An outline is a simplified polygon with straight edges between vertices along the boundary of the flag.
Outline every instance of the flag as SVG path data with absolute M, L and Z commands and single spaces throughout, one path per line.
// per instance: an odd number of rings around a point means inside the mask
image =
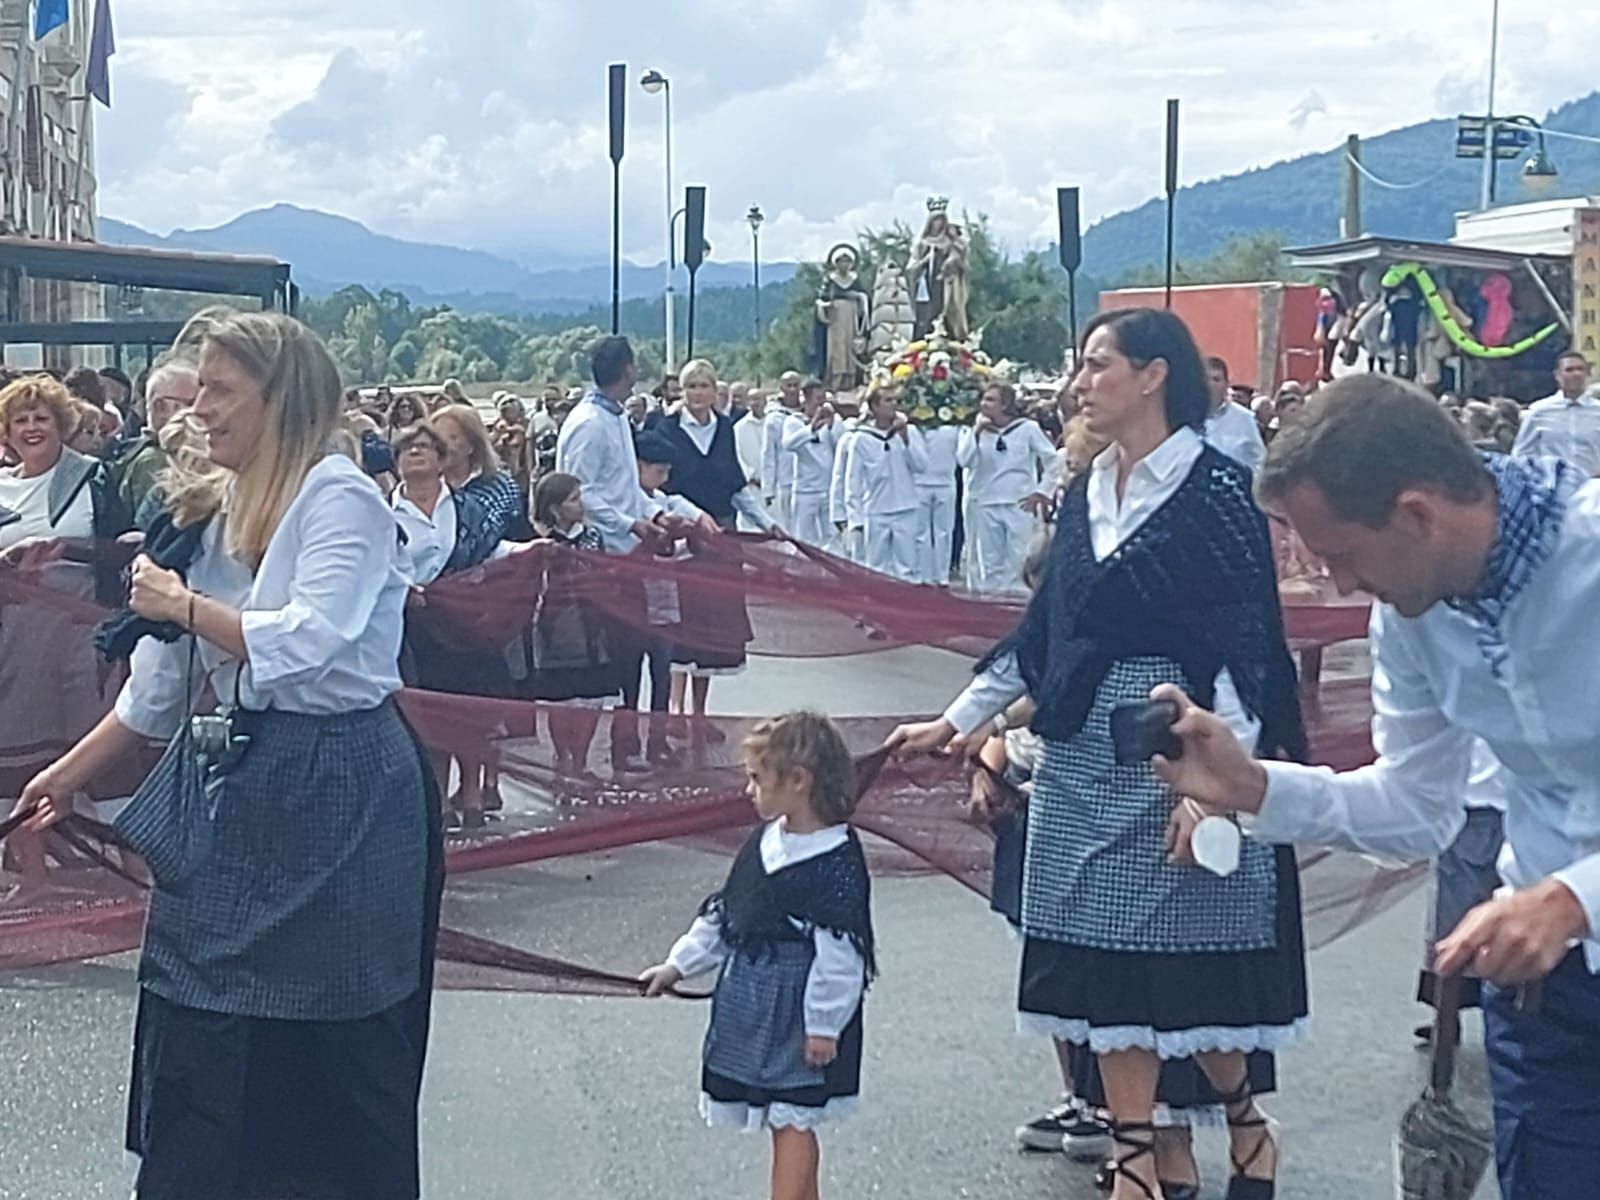
M 34 38 L 39 41 L 55 29 L 67 23 L 69 16 L 69 0 L 37 0 L 34 23 Z
M 109 59 L 116 51 L 109 0 L 96 0 L 86 74 L 87 92 L 107 108 L 111 103 L 109 68 Z

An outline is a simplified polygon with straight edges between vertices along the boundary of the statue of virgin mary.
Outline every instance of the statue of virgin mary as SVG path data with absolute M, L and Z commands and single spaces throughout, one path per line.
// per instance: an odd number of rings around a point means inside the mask
M 908 273 L 915 289 L 917 316 L 915 336 L 921 338 L 933 331 L 937 322 L 945 334 L 955 341 L 965 341 L 970 333 L 967 317 L 968 294 L 968 246 L 962 229 L 948 220 L 948 199 L 933 196 L 927 203 L 928 217 L 914 250 Z

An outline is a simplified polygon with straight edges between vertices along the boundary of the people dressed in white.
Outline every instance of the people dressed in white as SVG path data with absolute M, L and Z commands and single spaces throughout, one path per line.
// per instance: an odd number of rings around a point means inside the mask
M 847 484 L 849 449 L 859 426 L 866 414 L 863 406 L 861 417 L 846 418 L 841 423 L 836 445 L 829 500 L 831 520 L 836 532 L 837 548 L 840 555 L 854 562 L 865 563 L 862 536 L 863 517 L 859 511 L 851 511 Z
M 1036 422 L 1021 415 L 1016 392 L 1009 384 L 993 383 L 986 388 L 980 403 L 980 414 L 971 430 L 963 431 L 957 447 L 957 461 L 964 471 L 967 542 L 967 586 L 982 590 L 1014 590 L 1022 588 L 1021 570 L 1035 526 L 1030 506 L 1047 502 L 1040 485 L 1055 456 L 1055 448 Z
M 832 540 L 830 497 L 834 459 L 841 423 L 836 413 L 824 400 L 820 384 L 808 386 L 802 397 L 801 413 L 785 417 L 781 451 L 793 464 L 793 480 L 789 506 L 790 516 L 789 532 L 801 541 L 820 548 L 826 548 Z
M 762 464 L 760 474 L 763 496 L 779 525 L 792 531 L 792 514 L 790 510 L 794 473 L 794 458 L 782 450 L 787 417 L 800 411 L 801 377 L 797 372 L 787 371 L 780 378 L 780 393 L 768 412 L 763 433 Z
M 1600 474 L 1600 396 L 1587 392 L 1591 366 L 1581 353 L 1569 352 L 1561 356 L 1556 372 L 1559 389 L 1555 394 L 1533 403 L 1524 414 L 1512 451 L 1516 455 L 1559 457 L 1571 463 L 1586 475 Z
M 1266 455 L 1266 446 L 1257 423 L 1252 413 L 1232 400 L 1228 365 L 1222 358 L 1212 356 L 1206 360 L 1210 405 L 1203 432 L 1205 441 L 1224 454 L 1254 471 L 1258 470 Z
M 769 424 L 767 401 L 764 393 L 757 390 L 748 393 L 748 411 L 734 423 L 734 432 L 736 452 L 746 478 L 761 498 L 769 517 L 774 511 L 764 479 L 765 436 Z M 741 517 L 739 526 L 740 530 L 753 531 L 757 528 L 756 524 Z
M 651 519 L 655 511 L 640 486 L 634 444 L 634 431 L 620 400 L 606 391 L 632 390 L 632 378 L 612 384 L 610 389 L 592 388 L 567 419 L 557 439 L 556 471 L 573 475 L 581 481 L 587 517 L 600 534 L 607 553 L 627 554 L 640 544 L 640 540 L 660 541 Z
M 918 528 L 923 547 L 921 578 L 923 582 L 940 585 L 948 585 L 952 563 L 953 540 L 957 503 L 957 453 L 962 432 L 958 427 L 948 425 L 922 430 L 927 459 L 926 465 L 916 476 L 919 505 Z
M 922 431 L 910 428 L 898 404 L 898 395 L 892 387 L 874 385 L 863 400 L 864 413 L 848 446 L 846 477 L 846 512 L 859 514 L 863 532 L 864 562 L 871 568 L 909 583 L 922 581 L 924 569 L 919 520 L 921 502 L 915 475 L 927 466 L 927 453 Z

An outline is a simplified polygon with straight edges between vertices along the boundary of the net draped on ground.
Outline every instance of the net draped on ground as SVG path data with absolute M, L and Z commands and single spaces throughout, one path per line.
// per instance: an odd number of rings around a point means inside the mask
M 551 717 L 571 719 L 570 706 L 406 689 L 401 708 L 430 750 L 496 764 L 506 812 L 483 833 L 450 842 L 445 917 L 439 948 L 441 986 L 609 994 L 637 993 L 631 976 L 664 948 L 605 938 L 611 970 L 589 966 L 583 938 L 542 918 L 538 896 L 555 859 L 603 854 L 625 875 L 633 848 L 665 842 L 704 852 L 732 853 L 755 819 L 746 796 L 740 742 L 755 718 L 713 718 L 674 741 L 683 761 L 642 775 L 610 776 L 611 715 L 600 716 L 586 771 L 559 773 L 549 734 Z M 975 657 L 1015 625 L 1021 601 L 905 584 L 816 550 L 781 541 L 724 535 L 698 542 L 692 558 L 605 557 L 542 545 L 433 584 L 410 619 L 426 623 L 435 640 L 464 652 L 518 654 L 527 630 L 567 605 L 620 642 L 630 633 L 661 632 L 652 622 L 675 608 L 683 619 L 670 633 L 677 644 L 708 653 L 744 648 L 753 656 L 780 660 L 869 654 L 904 646 L 927 646 Z M 839 719 L 865 791 L 854 821 L 867 837 L 875 873 L 941 873 L 984 895 L 989 885 L 992 837 L 963 807 L 968 788 L 962 764 L 942 758 L 896 763 L 875 752 L 895 724 L 927 714 L 887 713 Z M 0 797 L 15 797 L 27 779 L 79 737 L 112 705 L 122 675 L 94 659 L 89 634 L 106 611 L 92 602 L 50 589 L 36 571 L 0 567 L 0 623 L 54 640 L 65 686 L 47 678 L 0 696 Z M 37 902 L 0 908 L 0 970 L 65 963 L 133 949 L 142 937 L 143 894 L 136 884 L 106 868 L 90 823 L 72 841 L 52 836 L 51 891 Z M 1324 648 L 1365 638 L 1367 607 L 1310 595 L 1284 605 L 1288 638 L 1309 668 L 1302 690 L 1315 761 L 1346 769 L 1370 760 L 1368 680 L 1358 671 L 1334 678 L 1320 666 Z M 1356 928 L 1403 897 L 1426 870 L 1343 852 L 1307 851 L 1300 856 L 1308 939 L 1316 947 Z M 705 891 L 706 859 L 685 853 L 669 859 L 664 888 L 649 901 L 689 917 Z M 155 757 L 153 748 L 94 782 L 89 794 L 103 802 L 128 795 Z M 498 900 L 486 904 L 482 892 L 491 880 Z M 46 696 L 50 715 L 41 725 L 38 706 Z

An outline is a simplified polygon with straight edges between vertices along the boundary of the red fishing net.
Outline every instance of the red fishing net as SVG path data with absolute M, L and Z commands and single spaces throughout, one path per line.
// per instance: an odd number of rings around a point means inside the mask
M 671 729 L 677 762 L 626 776 L 610 768 L 614 715 L 592 707 L 407 689 L 401 706 L 430 752 L 493 764 L 504 806 L 496 821 L 450 843 L 440 977 L 442 986 L 633 994 L 632 974 L 664 948 L 631 943 L 626 934 L 631 856 L 666 843 L 685 852 L 652 860 L 648 902 L 690 915 L 706 887 L 705 852 L 731 853 L 755 818 L 746 798 L 740 743 L 755 717 L 718 717 Z M 975 657 L 1015 624 L 1020 602 L 898 582 L 827 554 L 785 542 L 726 535 L 697 543 L 693 557 L 597 556 L 542 545 L 433 584 L 411 617 L 442 645 L 523 664 L 540 624 L 576 610 L 601 619 L 619 644 L 631 634 L 665 636 L 697 655 L 753 655 L 752 673 L 772 680 L 770 712 L 784 709 L 784 675 L 809 660 L 880 654 L 903 647 L 930 647 Z M 122 673 L 94 663 L 88 635 L 105 611 L 87 599 L 59 592 L 41 571 L 0 568 L 0 631 L 5 646 L 34 645 L 36 679 L 0 694 L 0 797 L 10 797 L 110 707 Z M 154 753 L 97 779 L 79 806 L 84 818 L 49 836 L 48 888 L 41 895 L 0 907 L 0 969 L 43 966 L 134 949 L 141 936 L 143 899 L 138 870 L 100 837 L 118 798 L 129 795 Z M 889 763 L 876 750 L 896 723 L 926 715 L 913 709 L 837 718 L 857 761 L 863 799 L 855 817 L 877 872 L 936 872 L 987 894 L 993 837 L 964 810 L 968 786 L 963 764 L 942 758 Z M 1306 592 L 1285 605 L 1287 630 L 1305 668 L 1304 697 L 1315 760 L 1346 769 L 1371 759 L 1365 651 L 1366 607 Z M 1407 893 L 1423 869 L 1322 851 L 1301 855 L 1308 939 L 1315 947 L 1356 927 Z M 617 910 L 602 949 L 542 913 L 547 899 L 602 858 L 608 884 L 582 893 Z M 558 758 L 551 733 L 578 728 L 587 756 Z M 852 698 L 841 693 L 833 711 L 850 710 Z

